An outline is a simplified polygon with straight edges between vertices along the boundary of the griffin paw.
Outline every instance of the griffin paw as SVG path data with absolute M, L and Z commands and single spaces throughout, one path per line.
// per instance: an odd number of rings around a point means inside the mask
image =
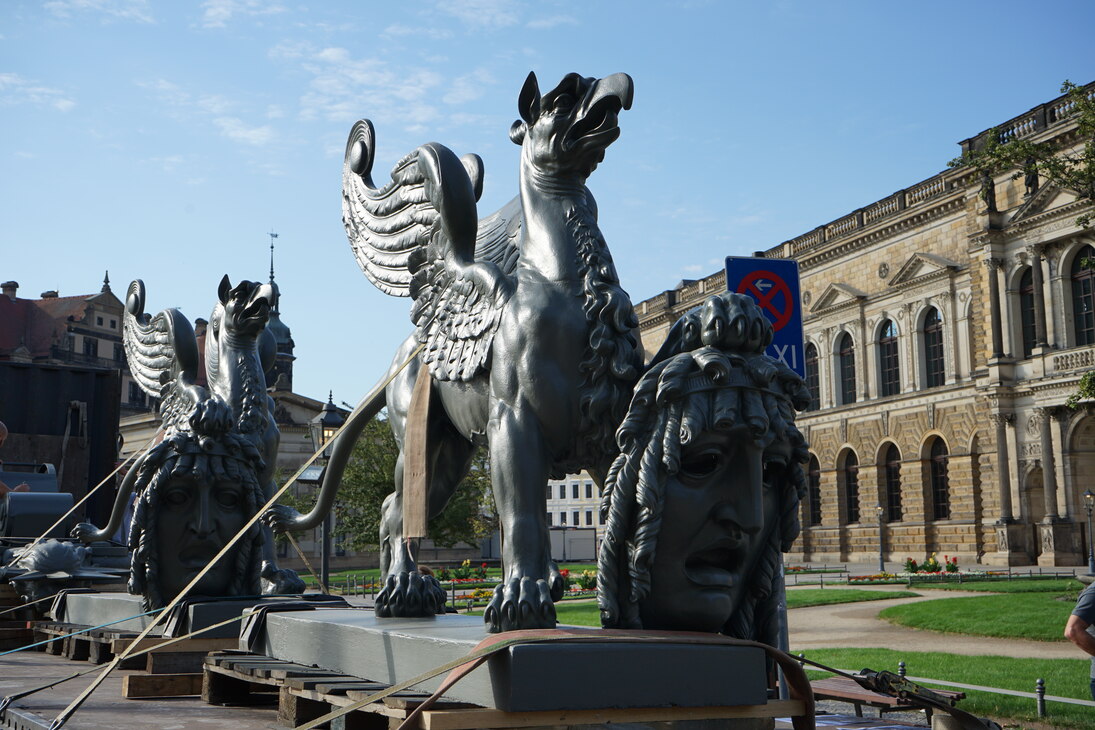
M 547 580 L 541 579 L 534 581 L 529 575 L 517 578 L 512 578 L 507 582 L 496 587 L 494 594 L 484 613 L 484 621 L 490 634 L 520 629 L 553 628 L 556 624 L 556 614 Z
M 70 533 L 71 537 L 78 539 L 81 543 L 88 544 L 102 539 L 101 532 L 95 525 L 86 522 L 82 522 L 73 527 Z
M 199 433 L 209 434 L 226 432 L 231 429 L 234 418 L 231 406 L 219 397 L 214 396 L 196 404 L 193 412 L 189 420 L 192 429 Z
M 384 588 L 377 594 L 375 602 L 375 614 L 379 617 L 424 617 L 443 613 L 446 596 L 437 579 L 432 576 L 424 575 L 415 570 L 407 572 L 401 572 L 387 577 Z
M 291 507 L 285 505 L 275 504 L 264 512 L 260 519 L 262 523 L 269 527 L 276 533 L 283 533 L 291 531 L 302 516 L 298 511 Z
M 262 591 L 263 595 L 303 594 L 306 590 L 305 584 L 295 571 L 288 569 L 278 569 L 276 565 L 269 561 L 264 561 L 261 569 Z

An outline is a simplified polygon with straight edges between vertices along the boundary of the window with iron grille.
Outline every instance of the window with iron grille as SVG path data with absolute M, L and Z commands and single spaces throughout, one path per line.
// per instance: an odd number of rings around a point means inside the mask
M 1021 277 L 1019 291 L 1019 304 L 1022 340 L 1022 346 L 1023 358 L 1030 358 L 1036 341 L 1035 322 L 1035 311 L 1033 277 L 1031 268 L 1027 268 Z
M 851 404 L 856 402 L 855 351 L 853 340 L 849 334 L 845 333 L 841 337 L 838 350 L 841 400 L 841 404 Z
M 887 320 L 880 331 L 880 337 L 878 345 L 880 369 L 880 395 L 885 396 L 897 395 L 900 391 L 900 381 L 897 330 L 892 320 Z
M 858 473 L 859 469 L 857 457 L 854 452 L 848 452 L 845 458 L 843 472 L 847 522 L 851 524 L 860 522 L 860 510 L 858 486 Z
M 945 371 L 942 323 L 937 309 L 931 307 L 925 315 L 923 333 L 925 357 L 925 387 L 941 387 L 945 382 Z
M 820 409 L 820 386 L 818 352 L 816 346 L 810 342 L 805 349 L 805 362 L 806 383 L 810 396 L 810 400 L 806 410 L 811 411 Z
M 932 493 L 933 515 L 936 520 L 950 519 L 948 464 L 948 452 L 945 444 L 942 439 L 937 438 L 932 445 L 931 451 L 930 476 Z
M 819 461 L 816 456 L 811 456 L 808 467 L 809 509 L 809 525 L 820 525 L 822 521 L 821 496 L 820 485 L 821 478 Z
M 1095 259 L 1095 250 L 1089 245 L 1083 247 L 1073 260 L 1071 271 L 1072 294 L 1074 321 L 1074 337 L 1076 346 L 1095 344 L 1095 272 L 1085 266 L 1083 262 L 1088 259 Z
M 887 522 L 898 522 L 902 520 L 901 464 L 901 455 L 896 445 L 891 444 L 887 450 L 885 458 L 884 472 L 887 518 Z

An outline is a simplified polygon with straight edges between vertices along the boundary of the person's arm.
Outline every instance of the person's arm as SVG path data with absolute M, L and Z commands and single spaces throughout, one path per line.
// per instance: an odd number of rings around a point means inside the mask
M 1095 656 L 1095 637 L 1088 633 L 1086 629 L 1091 624 L 1073 613 L 1069 617 L 1064 632 L 1064 636 L 1090 655 Z

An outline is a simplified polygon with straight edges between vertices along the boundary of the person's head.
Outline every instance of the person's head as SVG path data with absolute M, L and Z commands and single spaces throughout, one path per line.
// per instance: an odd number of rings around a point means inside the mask
M 133 552 L 129 592 L 143 595 L 146 610 L 161 607 L 175 597 L 231 540 L 264 502 L 257 476 L 262 467 L 262 457 L 250 441 L 233 432 L 211 437 L 201 437 L 179 430 L 151 450 L 139 469 L 136 485 L 139 494 L 128 541 Z M 262 535 L 256 524 L 197 584 L 190 594 L 212 596 L 255 595 L 260 592 L 259 569 Z
M 762 333 L 725 349 L 704 343 L 669 355 L 652 366 L 640 382 L 618 436 L 621 452 L 609 471 L 601 504 L 607 526 L 600 553 L 598 589 L 604 627 L 717 631 L 752 639 L 761 633 L 754 620 L 756 604 L 768 598 L 780 549 L 787 549 L 799 529 L 795 515 L 800 491 L 804 486 L 800 463 L 806 459 L 806 445 L 793 423 L 794 408 L 802 405 L 801 378 L 758 351 L 768 342 Z M 727 332 L 727 328 L 707 320 L 726 316 L 725 297 L 719 304 L 707 303 L 694 331 Z
M 2 447 L 8 435 L 8 430 L 5 424 L 0 420 L 0 447 Z

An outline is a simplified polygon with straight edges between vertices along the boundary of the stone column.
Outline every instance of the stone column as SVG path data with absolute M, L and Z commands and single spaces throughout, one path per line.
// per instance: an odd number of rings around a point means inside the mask
M 1013 511 L 1011 495 L 1010 458 L 1007 435 L 1007 426 L 1014 423 L 1015 415 L 1011 413 L 993 413 L 991 416 L 996 428 L 997 466 L 997 472 L 1000 516 L 996 524 L 1007 524 L 1013 521 Z
M 1040 418 L 1040 431 L 1041 461 L 1043 476 L 1045 512 L 1044 522 L 1048 524 L 1058 521 L 1057 502 L 1057 479 L 1051 431 L 1051 423 L 1053 416 L 1053 408 L 1045 407 L 1038 410 Z
M 1044 294 L 1044 285 L 1042 257 L 1043 245 L 1035 245 L 1028 248 L 1032 270 L 1033 295 L 1035 314 L 1035 347 L 1046 347 L 1047 343 L 1046 334 L 1046 318 Z
M 1002 321 L 999 292 L 998 273 L 1002 265 L 1002 260 L 990 257 L 986 262 L 989 290 L 991 333 L 991 343 L 992 359 L 999 359 L 1003 357 L 1002 336 Z
M 1062 485 L 1059 496 L 1058 505 L 1058 514 L 1065 518 L 1070 520 L 1076 517 L 1073 512 L 1076 502 L 1074 498 L 1074 485 L 1072 481 L 1068 463 L 1067 442 L 1067 432 L 1070 413 L 1068 407 L 1058 407 L 1053 410 L 1053 419 L 1054 453 L 1057 475 L 1057 483 Z

